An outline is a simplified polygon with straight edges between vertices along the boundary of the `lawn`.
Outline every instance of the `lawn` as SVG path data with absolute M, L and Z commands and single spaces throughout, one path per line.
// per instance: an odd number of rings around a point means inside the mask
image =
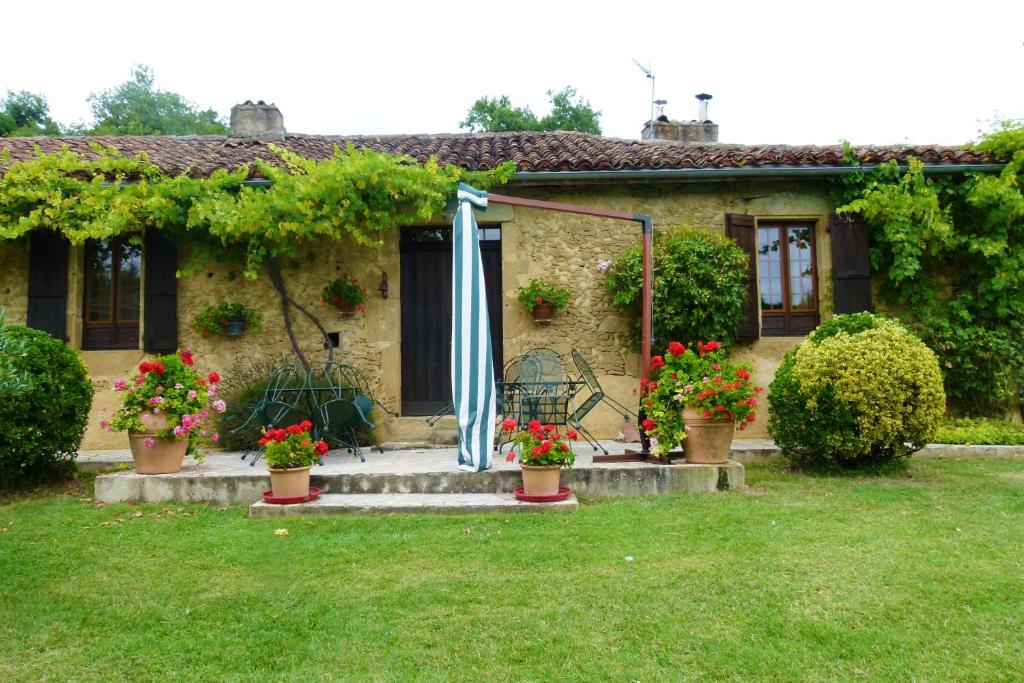
M 1024 459 L 931 459 L 916 460 L 906 473 L 867 477 L 807 476 L 764 465 L 748 467 L 749 492 L 596 501 L 568 515 L 409 516 L 250 520 L 244 508 L 94 505 L 84 492 L 21 497 L 0 508 L 0 681 L 308 680 L 635 681 L 683 680 L 864 681 L 1020 681 L 1024 675 Z

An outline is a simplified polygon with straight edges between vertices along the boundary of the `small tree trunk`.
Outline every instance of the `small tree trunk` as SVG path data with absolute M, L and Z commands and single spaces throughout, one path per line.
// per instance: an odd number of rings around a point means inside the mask
M 281 299 L 282 312 L 286 330 L 294 352 L 305 370 L 310 370 L 310 364 L 301 350 L 294 332 L 289 308 L 293 306 L 308 318 L 317 328 L 321 334 L 328 352 L 328 360 L 333 360 L 333 348 L 326 330 L 318 318 L 292 299 L 288 294 L 286 286 L 278 264 L 274 257 L 267 255 L 264 259 L 264 265 L 271 283 Z

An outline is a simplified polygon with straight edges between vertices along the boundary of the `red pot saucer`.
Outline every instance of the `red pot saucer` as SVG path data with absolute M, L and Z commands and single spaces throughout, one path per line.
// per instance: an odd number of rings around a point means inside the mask
M 274 497 L 271 490 L 264 491 L 261 495 L 265 502 L 271 504 L 296 504 L 308 502 L 315 500 L 320 497 L 321 491 L 319 488 L 311 486 L 307 496 L 291 497 Z
M 551 502 L 556 502 L 566 500 L 572 493 L 571 487 L 559 487 L 558 492 L 554 494 L 540 495 L 527 495 L 522 487 L 516 488 L 513 492 L 517 499 L 524 502 L 542 503 Z

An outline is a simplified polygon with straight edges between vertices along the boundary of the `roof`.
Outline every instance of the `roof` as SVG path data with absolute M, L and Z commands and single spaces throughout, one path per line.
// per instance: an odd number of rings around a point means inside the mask
M 94 155 L 90 143 L 114 147 L 129 156 L 144 152 L 164 172 L 174 175 L 186 170 L 196 176 L 205 176 L 219 168 L 233 169 L 259 158 L 275 159 L 268 145 L 275 144 L 316 160 L 329 157 L 336 145 L 344 148 L 350 143 L 358 148 L 407 155 L 423 161 L 434 155 L 442 164 L 454 164 L 470 170 L 487 170 L 507 161 L 514 161 L 519 172 L 642 171 L 695 169 L 784 168 L 822 168 L 847 166 L 841 145 L 819 146 L 703 144 L 618 139 L 574 132 L 556 132 L 342 136 L 286 135 L 281 141 L 221 136 L 125 136 L 0 138 L 0 150 L 10 150 L 12 161 L 32 158 L 36 146 L 49 153 L 65 145 L 84 156 Z M 902 162 L 912 155 L 929 165 L 953 167 L 966 164 L 992 163 L 996 160 L 987 154 L 964 148 L 924 145 L 916 146 L 869 146 L 856 148 L 857 160 L 866 165 L 895 159 Z

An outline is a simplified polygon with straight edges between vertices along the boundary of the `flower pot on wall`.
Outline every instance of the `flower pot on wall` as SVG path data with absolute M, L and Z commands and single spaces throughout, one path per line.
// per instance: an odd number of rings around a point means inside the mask
M 353 316 L 358 309 L 358 304 L 343 300 L 339 300 L 335 305 L 344 316 Z
M 535 305 L 533 309 L 533 314 L 535 322 L 546 323 L 551 321 L 554 311 L 552 304 L 548 303 L 541 303 Z
M 728 462 L 735 426 L 734 420 L 720 421 L 706 418 L 701 410 L 686 407 L 683 411 L 683 419 L 687 429 L 687 437 L 681 442 L 686 462 L 693 464 L 723 464 Z
M 236 337 L 240 336 L 244 333 L 246 326 L 246 320 L 235 319 L 227 322 L 224 327 L 224 335 L 231 337 Z
M 310 466 L 296 468 L 282 469 L 269 469 L 270 473 L 272 494 L 274 498 L 299 498 L 308 497 L 310 492 Z
M 536 466 L 520 465 L 522 472 L 524 493 L 531 496 L 542 495 L 554 495 L 559 492 L 561 466 Z

